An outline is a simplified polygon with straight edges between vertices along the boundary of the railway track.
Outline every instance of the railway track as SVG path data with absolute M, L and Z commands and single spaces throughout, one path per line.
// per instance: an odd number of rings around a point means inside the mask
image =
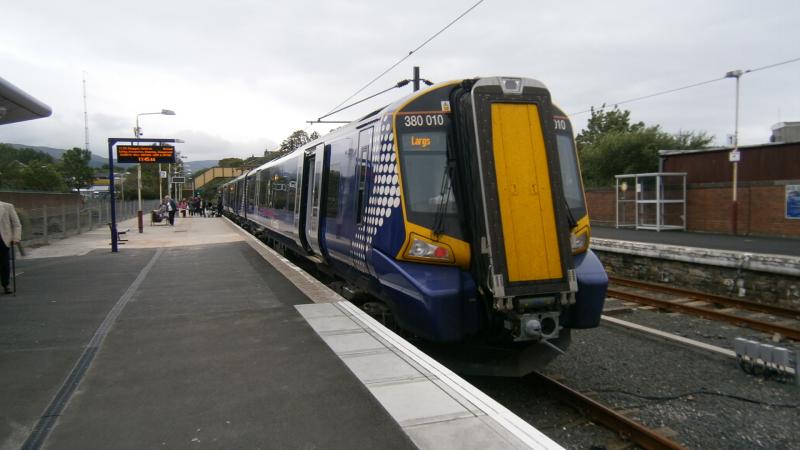
M 618 299 L 703 317 L 726 322 L 773 334 L 777 333 L 792 340 L 800 341 L 800 311 L 737 299 L 701 293 L 673 287 L 614 277 L 609 277 L 613 284 L 609 288 L 607 295 Z M 619 287 L 633 288 L 647 293 L 620 290 Z M 660 298 L 665 294 L 674 297 L 669 299 Z
M 645 449 L 652 450 L 676 450 L 685 448 L 676 442 L 604 405 L 585 395 L 567 386 L 552 378 L 535 371 L 532 375 L 535 379 L 574 407 L 580 410 L 598 422 L 617 433 L 622 437 Z

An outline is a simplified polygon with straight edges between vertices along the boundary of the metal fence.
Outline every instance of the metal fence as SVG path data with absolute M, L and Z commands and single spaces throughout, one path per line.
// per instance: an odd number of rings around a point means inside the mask
M 28 245 L 47 245 L 53 240 L 61 239 L 90 231 L 100 227 L 107 227 L 111 220 L 111 205 L 109 199 L 86 199 L 81 205 L 44 206 L 37 208 L 18 209 L 18 213 L 22 222 L 23 242 Z M 135 200 L 124 201 L 116 200 L 116 222 L 136 217 L 139 202 Z M 158 200 L 147 200 L 143 202 L 143 215 L 147 218 L 151 210 L 158 207 Z

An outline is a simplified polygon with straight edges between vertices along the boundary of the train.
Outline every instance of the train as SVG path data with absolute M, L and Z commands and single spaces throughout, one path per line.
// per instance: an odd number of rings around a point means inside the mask
M 571 340 L 571 330 L 598 327 L 609 280 L 602 264 L 590 248 L 591 231 L 571 122 L 553 102 L 546 86 L 536 79 L 498 76 L 455 80 L 430 86 L 357 119 L 283 156 L 251 170 L 221 186 L 224 214 L 280 251 L 308 261 L 335 280 L 331 286 L 374 317 L 423 346 L 459 373 L 484 375 L 521 376 L 539 368 L 566 350 Z

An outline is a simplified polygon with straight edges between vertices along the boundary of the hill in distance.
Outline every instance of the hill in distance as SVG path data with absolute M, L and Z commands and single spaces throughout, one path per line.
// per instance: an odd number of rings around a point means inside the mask
M 49 155 L 56 159 L 61 159 L 66 150 L 42 146 L 35 146 L 20 144 L 7 143 L 5 144 L 18 149 L 23 148 L 29 148 Z M 184 161 L 184 166 L 188 168 L 193 172 L 196 172 L 202 169 L 216 166 L 218 164 L 218 160 L 202 160 L 198 161 Z M 89 165 L 90 167 L 97 168 L 108 164 L 108 158 L 92 153 Z M 117 164 L 118 166 L 125 167 L 134 167 L 136 164 Z

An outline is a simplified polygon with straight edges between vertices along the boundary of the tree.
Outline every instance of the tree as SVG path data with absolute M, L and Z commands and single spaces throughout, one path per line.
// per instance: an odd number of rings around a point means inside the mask
M 294 132 L 281 143 L 279 151 L 284 154 L 296 149 L 307 143 L 319 138 L 319 134 L 316 132 L 312 132 L 311 135 L 307 134 L 304 130 L 298 130 Z
M 221 167 L 227 167 L 238 168 L 242 167 L 243 161 L 241 158 L 225 158 L 218 161 L 218 166 Z
M 49 155 L 30 148 L 24 148 L 18 149 L 6 144 L 0 144 L 0 188 L 14 190 L 66 191 L 67 188 L 63 181 L 60 173 L 56 171 L 53 158 Z
M 647 126 L 642 122 L 630 124 L 630 111 L 619 111 L 616 107 L 608 112 L 592 110 L 592 117 L 576 139 L 584 181 L 587 186 L 606 186 L 611 184 L 615 176 L 620 174 L 658 172 L 659 150 L 675 150 L 704 148 L 714 140 L 704 132 L 688 132 L 682 131 L 676 134 L 672 134 L 662 131 L 659 125 Z
M 22 183 L 21 189 L 44 191 L 64 191 L 68 190 L 67 186 L 63 179 L 63 175 L 58 171 L 54 165 L 32 165 L 26 167 L 22 170 L 20 179 Z
M 91 186 L 94 179 L 94 173 L 92 169 L 89 165 L 91 158 L 91 152 L 80 148 L 75 147 L 63 153 L 60 169 L 66 183 L 72 190 L 77 190 Z
M 614 132 L 635 132 L 645 128 L 645 124 L 641 121 L 634 124 L 630 124 L 630 110 L 620 111 L 616 105 L 609 111 L 605 111 L 605 104 L 603 104 L 598 111 L 591 107 L 591 117 L 587 123 L 586 129 L 582 130 L 576 137 L 576 142 L 579 152 L 583 147 L 591 145 L 601 136 L 607 133 Z

